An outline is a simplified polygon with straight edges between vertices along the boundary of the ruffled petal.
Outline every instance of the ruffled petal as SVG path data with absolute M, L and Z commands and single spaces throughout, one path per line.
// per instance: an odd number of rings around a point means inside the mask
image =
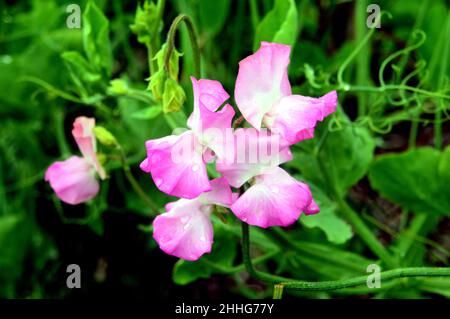
M 211 181 L 211 191 L 203 193 L 198 199 L 202 204 L 218 205 L 228 207 L 232 204 L 235 198 L 234 197 L 230 187 L 227 181 L 224 177 L 220 177 L 215 179 Z
M 224 152 L 223 143 L 226 133 L 226 129 L 232 132 L 231 125 L 235 112 L 232 106 L 228 104 L 224 105 L 219 111 L 219 108 L 229 97 L 228 93 L 224 90 L 222 85 L 218 81 L 203 79 L 197 80 L 191 76 L 194 94 L 194 108 L 188 120 L 188 127 L 191 128 L 196 136 L 202 144 L 208 147 L 220 156 Z
M 93 130 L 95 126 L 95 119 L 82 116 L 75 118 L 73 126 L 72 134 L 82 154 L 87 160 L 91 162 L 101 179 L 106 179 L 106 174 L 103 168 L 100 164 L 97 158 L 96 151 L 96 139 Z
M 210 215 L 213 208 L 209 205 L 203 205 L 197 200 L 192 200 L 180 199 L 169 206 L 169 211 L 156 217 L 153 223 L 153 236 L 162 250 L 168 254 L 187 260 L 193 261 L 199 259 L 202 255 L 211 251 L 213 240 L 213 228 L 210 219 Z
M 278 167 L 265 174 L 259 176 L 255 178 L 255 183 L 242 195 L 232 204 L 231 209 L 236 216 L 241 220 L 249 224 L 265 228 L 272 226 L 288 226 L 295 222 L 299 217 L 301 213 L 310 207 L 312 200 L 312 196 L 308 186 L 294 179 L 285 171 Z
M 320 212 L 320 209 L 316 202 L 315 202 L 313 198 L 309 206 L 304 211 L 306 215 L 311 215 L 316 214 Z
M 231 141 L 225 142 L 225 157 L 217 159 L 216 166 L 217 171 L 221 173 L 233 187 L 239 188 L 247 181 L 253 177 L 262 174 L 268 170 L 292 159 L 292 155 L 288 147 L 283 144 L 284 142 L 279 136 L 266 131 L 259 131 L 253 128 L 242 128 L 236 130 Z
M 279 134 L 291 145 L 296 143 L 302 140 L 314 137 L 314 130 L 317 122 L 322 120 L 331 113 L 335 112 L 337 103 L 337 96 L 336 91 L 333 91 L 320 98 L 314 98 L 297 95 L 286 96 L 280 99 L 275 105 L 271 112 L 269 112 L 264 120 L 265 124 L 275 133 Z
M 74 205 L 85 202 L 95 197 L 99 190 L 99 184 L 95 177 L 95 172 L 94 168 L 85 158 L 77 156 L 72 156 L 66 160 L 53 163 L 47 170 L 45 174 L 45 181 L 48 181 L 56 194 L 63 202 Z
M 260 47 L 257 52 L 242 60 L 239 64 L 239 69 L 235 87 L 235 99 L 238 107 L 244 117 L 255 128 L 260 129 L 264 115 L 271 110 L 274 103 L 283 96 L 291 95 L 291 88 L 289 83 L 287 69 L 290 62 L 290 46 L 281 44 L 262 42 Z
M 191 76 L 191 80 L 193 88 L 194 98 L 194 102 L 193 111 L 188 119 L 188 127 L 196 131 L 198 127 L 205 124 L 202 120 L 202 115 L 200 111 L 200 106 L 211 112 L 215 112 L 229 97 L 229 95 L 224 89 L 221 83 L 217 81 L 213 80 L 203 79 L 198 80 Z
M 197 197 L 203 192 L 211 190 L 211 186 L 208 178 L 205 164 L 202 158 L 201 146 L 190 130 L 178 136 L 173 135 L 155 140 L 150 140 L 146 142 L 147 152 L 147 158 L 140 164 L 140 168 L 145 172 L 150 173 L 156 186 L 163 192 L 170 195 L 189 199 Z

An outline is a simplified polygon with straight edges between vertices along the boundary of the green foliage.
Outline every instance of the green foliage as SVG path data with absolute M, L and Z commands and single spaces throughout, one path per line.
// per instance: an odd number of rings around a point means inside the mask
M 320 208 L 320 213 L 308 216 L 303 216 L 299 219 L 303 225 L 309 228 L 317 227 L 324 231 L 329 241 L 336 244 L 341 244 L 347 242 L 352 236 L 352 231 L 350 226 L 345 221 L 338 217 L 336 209 L 336 206 L 331 199 L 326 196 L 318 187 L 311 187 L 313 196 L 314 199 Z
M 200 28 L 206 32 L 209 37 L 214 37 L 217 33 L 221 31 L 225 23 L 229 13 L 231 2 L 228 0 L 220 0 L 214 1 L 204 0 L 200 0 L 197 5 L 198 11 Z
M 371 167 L 369 177 L 372 187 L 379 191 L 384 197 L 416 213 L 424 213 L 450 216 L 450 190 L 448 186 L 450 183 L 450 147 L 447 147 L 445 151 L 441 152 L 431 148 L 423 148 L 412 150 L 399 154 L 389 154 L 378 157 Z
M 293 46 L 296 41 L 298 30 L 298 17 L 296 5 L 294 0 L 275 0 L 273 9 L 268 13 L 260 23 L 257 28 L 253 44 L 253 50 L 258 50 L 261 41 L 276 42 Z
M 146 0 L 141 4 L 119 1 L 77 1 L 83 12 L 81 29 L 66 28 L 66 3 L 56 0 L 34 1 L 1 4 L 0 31 L 0 297 L 31 298 L 62 298 L 71 294 L 65 287 L 64 271 L 67 264 L 79 261 L 87 265 L 83 292 L 92 295 L 102 287 L 119 287 L 120 291 L 159 294 L 163 285 L 152 284 L 172 280 L 188 292 L 197 291 L 197 279 L 208 285 L 211 277 L 224 276 L 227 284 L 219 290 L 251 297 L 268 297 L 272 291 L 272 283 L 260 284 L 248 278 L 241 255 L 242 226 L 231 213 L 221 212 L 213 216 L 215 234 L 212 252 L 196 262 L 174 261 L 172 277 L 162 277 L 160 251 L 151 236 L 151 221 L 171 198 L 158 191 L 148 176 L 139 170 L 139 163 L 146 157 L 145 141 L 171 134 L 173 129 L 184 127 L 192 108 L 192 88 L 189 78 L 196 70 L 189 31 L 183 26 L 177 32 L 174 50 L 167 70 L 164 65 L 167 33 L 172 18 L 181 13 L 188 14 L 193 21 L 201 54 L 201 77 L 220 81 L 229 93 L 233 92 L 239 61 L 257 49 L 263 40 L 292 45 L 289 77 L 294 93 L 317 97 L 335 89 L 339 98 L 338 112 L 316 127 L 315 137 L 291 147 L 295 160 L 283 165 L 297 179 L 308 183 L 321 212 L 310 216 L 302 215 L 297 223 L 288 228 L 262 229 L 250 226 L 251 256 L 258 271 L 305 281 L 341 280 L 366 275 L 368 265 L 376 263 L 387 269 L 384 252 L 405 267 L 448 266 L 449 250 L 444 238 L 449 215 L 450 149 L 448 142 L 449 63 L 447 63 L 450 23 L 447 3 L 443 0 L 418 2 L 380 1 L 381 8 L 393 16 L 383 15 L 380 29 L 367 29 L 365 22 L 366 13 L 363 3 L 292 0 L 213 1 L 207 0 Z M 72 121 L 78 115 L 95 116 L 100 161 L 108 173 L 108 179 L 102 181 L 100 194 L 88 204 L 71 207 L 58 201 L 44 179 L 45 169 L 53 162 L 79 153 L 71 135 Z M 390 298 L 450 296 L 448 278 L 388 280 L 384 291 L 368 291 L 365 287 L 298 295 L 323 298 L 358 295 Z M 132 188 L 130 173 L 156 208 L 150 208 L 148 202 Z M 133 263 L 133 274 L 121 272 L 124 261 Z M 98 277 L 102 270 L 102 259 L 108 266 L 104 284 Z M 387 200 L 400 207 L 393 213 Z
M 213 244 L 211 255 L 206 255 L 198 261 L 192 262 L 179 259 L 175 265 L 173 271 L 173 278 L 174 282 L 181 285 L 185 285 L 201 278 L 208 278 L 213 274 L 219 272 L 219 273 L 231 268 L 236 257 L 237 251 L 237 243 L 235 239 L 231 234 L 226 232 L 221 227 L 216 227 L 214 236 L 216 242 L 221 244 Z
M 323 189 L 329 189 L 335 187 L 340 194 L 345 194 L 349 188 L 358 182 L 367 172 L 369 165 L 373 158 L 375 143 L 369 132 L 366 128 L 352 125 L 348 119 L 344 117 L 338 123 L 343 127 L 330 131 L 323 125 L 317 129 L 314 139 L 301 143 L 301 148 L 305 147 L 309 151 L 296 151 L 294 161 L 291 165 L 299 169 L 304 177 Z M 330 180 L 335 181 L 335 185 L 330 185 Z
M 89 1 L 83 16 L 83 44 L 85 52 L 90 63 L 108 77 L 110 77 L 112 65 L 112 54 L 109 37 L 109 21 L 93 1 Z

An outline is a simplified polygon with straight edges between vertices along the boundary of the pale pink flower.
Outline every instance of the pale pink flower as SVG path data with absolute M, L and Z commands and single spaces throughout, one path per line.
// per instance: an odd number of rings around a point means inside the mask
M 102 179 L 106 178 L 106 174 L 103 168 L 98 161 L 96 153 L 96 140 L 93 131 L 95 124 L 95 118 L 79 117 L 74 121 L 72 133 L 83 156 L 84 157 L 72 156 L 64 161 L 56 162 L 49 166 L 45 174 L 45 181 L 48 181 L 56 194 L 63 202 L 74 205 L 85 202 L 96 196 L 99 190 L 99 184 L 96 178 L 96 171 Z
M 228 103 L 218 110 L 229 96 L 218 81 L 203 79 L 197 80 L 191 76 L 194 95 L 194 109 L 187 122 L 188 127 L 192 129 L 179 135 L 172 135 L 158 139 L 146 141 L 147 157 L 140 165 L 142 170 L 151 174 L 156 186 L 162 191 L 170 195 L 190 199 L 194 198 L 207 191 L 211 190 L 211 185 L 207 175 L 205 158 L 211 157 L 211 151 L 218 155 L 223 153 L 223 144 L 217 140 L 217 131 L 224 136 L 224 130 L 231 127 L 231 122 L 234 115 L 234 110 Z
M 157 216 L 153 223 L 153 236 L 162 250 L 168 254 L 187 260 L 198 260 L 202 255 L 211 251 L 213 240 L 213 227 L 210 218 L 214 205 L 229 207 L 232 203 L 234 197 L 228 184 L 224 178 L 219 178 L 210 181 L 211 190 L 202 194 L 198 197 L 194 199 L 181 199 L 166 205 L 166 213 Z
M 302 140 L 313 137 L 316 123 L 335 111 L 337 103 L 337 93 L 333 91 L 319 98 L 315 98 L 298 95 L 292 95 L 291 87 L 288 78 L 288 67 L 290 60 L 290 46 L 274 43 L 262 42 L 258 51 L 239 62 L 239 70 L 235 86 L 235 98 L 237 105 L 245 119 L 254 127 L 259 130 L 263 124 L 273 132 L 281 135 L 289 145 L 294 144 Z

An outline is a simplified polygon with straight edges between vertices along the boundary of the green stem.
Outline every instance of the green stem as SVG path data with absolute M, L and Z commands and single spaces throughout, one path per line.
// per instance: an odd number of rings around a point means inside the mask
M 166 53 L 164 60 L 164 64 L 166 72 L 170 71 L 169 70 L 169 66 L 170 58 L 172 54 L 175 47 L 175 36 L 181 22 L 184 22 L 187 28 L 191 43 L 194 57 L 195 77 L 200 78 L 201 76 L 201 68 L 200 51 L 197 40 L 197 36 L 195 30 L 194 25 L 191 19 L 187 14 L 181 14 L 175 18 L 169 30 L 168 35 L 168 39 L 167 41 L 168 45 Z
M 354 286 L 365 285 L 368 279 L 367 275 L 358 277 L 334 281 L 310 282 L 302 282 L 298 281 L 284 282 L 278 283 L 286 288 L 290 289 L 314 291 L 325 291 L 346 288 Z M 402 268 L 380 272 L 380 281 L 382 282 L 391 279 L 410 277 L 445 277 L 450 276 L 450 268 L 438 267 L 410 267 L 408 268 Z
M 126 160 L 126 156 L 122 148 L 123 147 L 118 146 L 120 153 L 122 166 L 125 176 L 135 192 L 139 195 L 144 202 L 152 209 L 152 214 L 155 215 L 158 213 L 158 206 L 147 196 L 145 192 L 141 187 L 132 174 L 129 166 Z
M 439 82 L 438 84 L 440 89 L 444 87 L 444 80 L 447 70 L 449 51 L 450 44 L 449 43 L 448 38 L 450 34 L 450 10 L 447 18 L 446 27 L 443 31 L 445 35 L 441 41 L 444 41 L 444 46 L 441 57 L 442 57 L 442 63 L 440 66 Z M 442 128 L 442 111 L 445 107 L 443 99 L 439 99 L 438 104 L 435 115 L 434 132 L 434 140 L 435 148 L 441 150 L 443 145 Z
M 273 275 L 258 271 L 254 269 L 252 261 L 250 255 L 250 242 L 249 225 L 243 222 L 242 225 L 242 250 L 243 262 L 247 271 L 253 278 L 258 279 L 263 281 L 276 282 L 280 282 L 288 280 L 287 278 Z
M 398 264 L 396 260 L 392 257 L 381 243 L 377 239 L 371 231 L 363 221 L 358 215 L 345 201 L 342 197 L 338 195 L 335 199 L 339 209 L 341 213 L 345 218 L 353 227 L 355 231 L 367 245 L 371 250 L 375 254 L 390 268 L 395 268 Z
M 349 279 L 330 281 L 315 282 L 297 281 L 283 277 L 273 275 L 258 271 L 254 268 L 250 254 L 250 237 L 248 224 L 242 222 L 242 253 L 244 264 L 249 274 L 256 279 L 277 284 L 275 288 L 275 297 L 280 298 L 282 297 L 283 288 L 305 291 L 327 291 L 340 289 L 367 284 L 368 276 L 361 276 Z M 391 279 L 409 277 L 437 277 L 450 276 L 450 268 L 426 267 L 413 267 L 409 268 L 403 268 L 381 272 L 380 273 L 380 278 L 381 282 Z
M 370 85 L 369 69 L 370 71 L 370 37 L 365 41 L 365 45 L 361 48 L 362 54 L 359 54 L 356 58 L 356 78 L 358 85 Z M 356 39 L 357 43 L 362 42 L 365 33 L 367 29 L 366 24 L 366 16 L 367 0 L 360 0 L 355 3 L 355 27 Z M 362 116 L 366 114 L 367 94 L 361 93 L 357 95 L 358 101 L 358 116 Z
M 256 30 L 259 24 L 260 20 L 259 12 L 256 0 L 250 0 L 250 11 L 252 26 L 255 33 L 256 31 Z
M 338 207 L 339 211 L 352 226 L 354 230 L 361 238 L 371 250 L 375 254 L 390 268 L 395 268 L 398 264 L 394 258 L 390 255 L 383 245 L 379 242 L 375 236 L 359 216 L 346 202 L 338 190 L 334 179 L 327 168 L 320 159 L 320 156 L 317 156 L 317 161 L 325 179 L 330 188 L 330 189 L 333 194 Z

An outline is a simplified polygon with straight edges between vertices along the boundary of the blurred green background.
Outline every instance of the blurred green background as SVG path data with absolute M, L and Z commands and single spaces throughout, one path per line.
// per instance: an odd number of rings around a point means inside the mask
M 450 243 L 450 164 L 448 111 L 450 98 L 449 73 L 450 18 L 448 1 L 376 1 L 383 12 L 380 28 L 370 29 L 366 25 L 368 1 L 248 0 L 167 0 L 160 20 L 150 10 L 135 20 L 138 3 L 134 1 L 94 1 L 96 9 L 86 13 L 87 1 L 0 1 L 0 298 L 124 297 L 128 298 L 181 297 L 213 298 L 271 296 L 272 285 L 250 279 L 241 264 L 239 223 L 230 215 L 223 224 L 216 215 L 214 252 L 195 263 L 182 262 L 161 252 L 151 237 L 152 212 L 147 205 L 132 189 L 113 151 L 101 146 L 110 178 L 102 183 L 99 197 L 87 204 L 72 206 L 60 203 L 42 177 L 50 163 L 79 152 L 70 134 L 74 118 L 81 115 L 95 116 L 98 123 L 112 131 L 123 147 L 132 173 L 160 210 L 171 199 L 157 190 L 148 176 L 139 170 L 138 164 L 145 156 L 144 140 L 168 135 L 174 127 L 183 126 L 192 108 L 192 91 L 189 78 L 194 72 L 194 61 L 187 31 L 182 27 L 175 43 L 181 53 L 179 81 L 188 97 L 181 111 L 164 113 L 158 100 L 147 90 L 150 59 L 165 41 L 172 20 L 180 13 L 187 13 L 194 21 L 201 53 L 202 77 L 219 80 L 232 95 L 239 61 L 256 50 L 261 40 L 286 43 L 293 46 L 289 75 L 294 92 L 316 97 L 332 89 L 338 89 L 339 112 L 320 125 L 315 138 L 293 148 L 295 159 L 286 167 L 293 175 L 310 183 L 322 210 L 319 215 L 300 219 L 299 224 L 275 234 L 252 228 L 253 254 L 258 259 L 259 267 L 269 272 L 307 280 L 333 280 L 363 275 L 371 262 L 390 267 L 354 229 L 354 221 L 343 210 L 339 200 L 345 200 L 399 266 L 448 266 Z M 385 290 L 374 292 L 358 288 L 333 292 L 292 293 L 301 297 L 420 298 L 450 296 L 450 279 L 406 279 L 391 281 Z M 82 289 L 66 288 L 66 267 L 74 262 L 82 268 Z M 82 29 L 68 29 L 66 7 L 71 3 L 80 4 Z M 149 38 L 130 26 L 155 26 Z M 333 187 L 321 177 L 322 170 L 332 175 Z

